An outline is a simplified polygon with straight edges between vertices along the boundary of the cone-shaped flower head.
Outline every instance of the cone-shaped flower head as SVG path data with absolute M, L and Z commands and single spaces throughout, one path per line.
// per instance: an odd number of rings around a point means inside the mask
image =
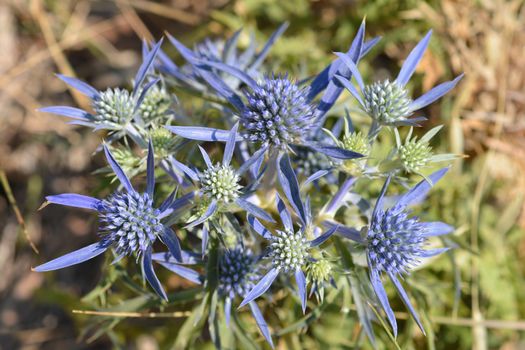
M 100 203 L 99 214 L 101 225 L 99 231 L 105 238 L 114 242 L 117 253 L 125 255 L 139 254 L 147 249 L 160 235 L 164 233 L 165 229 L 159 218 L 160 210 L 153 208 L 153 202 L 148 193 L 141 193 L 133 192 L 129 193 L 123 192 L 116 192 Z
M 267 77 L 251 91 L 246 92 L 247 102 L 241 116 L 241 121 L 249 140 L 253 142 L 260 142 L 278 147 L 283 147 L 289 144 L 301 144 L 305 139 L 315 119 L 314 113 L 315 107 L 308 102 L 308 87 L 300 87 L 284 76 Z
M 386 125 L 393 124 L 410 114 L 410 105 L 411 101 L 405 88 L 400 85 L 395 81 L 383 80 L 385 81 L 376 82 L 370 85 L 366 85 L 363 94 L 363 99 L 365 112 L 380 124 Z
M 153 64 L 161 44 L 161 40 L 149 51 L 145 52 L 143 62 L 135 76 L 133 88 L 131 92 L 125 89 L 117 88 L 110 88 L 100 91 L 86 83 L 75 78 L 59 75 L 57 76 L 64 82 L 88 97 L 91 101 L 93 113 L 72 107 L 64 106 L 54 106 L 41 108 L 40 111 L 65 116 L 72 119 L 71 123 L 90 127 L 96 130 L 105 129 L 115 133 L 111 138 L 111 141 L 126 134 L 142 147 L 146 149 L 147 143 L 139 132 L 136 124 L 148 124 L 161 114 L 165 115 L 171 104 L 171 98 L 164 89 L 154 86 L 159 82 L 160 78 L 149 79 Z
M 186 60 L 199 69 L 199 74 L 216 92 L 221 98 L 226 100 L 234 112 L 238 116 L 243 128 L 241 135 L 251 143 L 262 143 L 267 150 L 271 148 L 286 152 L 290 145 L 308 147 L 336 159 L 347 159 L 360 158 L 361 154 L 329 145 L 319 144 L 311 139 L 312 135 L 311 130 L 318 127 L 319 111 L 321 103 L 325 109 L 332 105 L 337 92 L 319 104 L 313 105 L 312 100 L 315 94 L 311 94 L 311 88 L 319 88 L 318 84 L 324 86 L 326 82 L 316 81 L 316 86 L 301 86 L 286 75 L 273 75 L 267 76 L 258 82 L 246 72 L 230 64 L 210 60 L 206 61 L 196 56 L 194 52 L 185 47 L 175 39 L 169 38 Z M 183 126 L 169 126 L 169 130 L 183 137 L 195 140 L 206 141 L 226 141 L 228 133 L 224 130 L 205 127 Z M 244 97 L 230 88 L 225 80 L 215 73 L 216 69 L 238 79 L 245 84 Z M 356 54 L 359 56 L 360 48 Z M 362 34 L 359 41 L 362 42 Z
M 307 262 L 310 258 L 310 250 L 325 242 L 334 233 L 338 226 L 333 227 L 313 240 L 307 240 L 305 231 L 311 228 L 311 213 L 308 200 L 304 204 L 300 196 L 297 179 L 291 168 L 290 159 L 285 155 L 279 162 L 279 176 L 282 188 L 300 220 L 301 226 L 296 232 L 291 214 L 279 195 L 276 196 L 276 204 L 283 228 L 282 230 L 276 230 L 274 235 L 254 217 L 248 214 L 248 222 L 253 230 L 267 240 L 269 244 L 267 257 L 271 260 L 272 267 L 247 294 L 240 306 L 246 305 L 267 291 L 279 274 L 289 275 L 294 274 L 298 290 L 298 295 L 301 301 L 301 305 L 304 313 L 306 306 L 306 278 L 303 271 Z
M 93 108 L 95 112 L 93 116 L 95 123 L 99 123 L 121 125 L 125 125 L 130 120 L 133 115 L 133 111 L 135 107 L 135 103 L 132 96 L 128 90 L 117 88 L 108 88 L 107 90 L 100 92 L 97 98 L 93 100 Z
M 290 229 L 285 231 L 277 231 L 276 235 L 272 236 L 270 245 L 271 251 L 269 255 L 272 260 L 272 263 L 274 267 L 284 272 L 294 271 L 303 267 L 306 262 L 309 255 L 308 251 L 310 247 L 310 244 L 302 232 L 294 232 Z
M 458 155 L 452 154 L 433 154 L 433 150 L 430 144 L 430 140 L 441 130 L 442 126 L 436 126 L 426 133 L 420 138 L 413 136 L 413 128 L 410 129 L 403 143 L 397 129 L 394 131 L 396 142 L 397 151 L 402 168 L 408 173 L 416 173 L 420 174 L 421 170 L 429 166 L 433 163 L 440 162 L 446 162 L 458 158 Z
M 219 260 L 219 284 L 218 288 L 221 295 L 229 297 L 233 300 L 237 295 L 243 297 L 253 288 L 255 282 L 259 277 L 256 272 L 255 258 L 251 251 L 238 245 L 236 248 L 224 250 L 224 251 Z
M 399 156 L 407 172 L 412 172 L 416 173 L 426 166 L 431 161 L 432 153 L 432 149 L 427 142 L 421 142 L 415 138 L 410 140 L 409 140 L 399 147 Z
M 408 213 L 403 206 L 397 205 L 384 211 L 380 210 L 377 214 L 369 229 L 367 237 L 367 253 L 370 265 L 379 271 L 384 271 L 395 274 L 406 272 L 412 267 L 418 264 L 424 252 L 424 245 L 427 239 L 421 233 L 423 228 L 416 217 L 408 217 Z
M 342 144 L 341 146 L 345 149 L 359 153 L 364 155 L 368 155 L 370 151 L 370 145 L 368 137 L 360 131 L 352 131 L 344 134 L 342 140 L 341 139 Z
M 158 121 L 165 122 L 165 118 L 170 114 L 170 109 L 173 105 L 174 99 L 169 93 L 164 86 L 155 85 L 149 89 L 138 109 L 138 114 L 146 126 L 149 125 L 153 122 Z
M 264 149 L 255 153 L 242 165 L 237 169 L 234 169 L 231 164 L 235 146 L 238 139 L 237 129 L 239 124 L 235 124 L 232 129 L 228 132 L 228 140 L 225 146 L 222 162 L 213 164 L 206 150 L 199 146 L 199 148 L 207 168 L 201 172 L 195 172 L 188 167 L 173 159 L 172 160 L 173 166 L 178 167 L 200 187 L 200 202 L 197 208 L 199 212 L 197 218 L 189 223 L 186 227 L 192 227 L 203 223 L 212 217 L 215 213 L 225 210 L 229 210 L 229 205 L 234 204 L 257 217 L 267 221 L 274 221 L 271 215 L 246 199 L 246 195 L 242 193 L 243 187 L 240 183 L 241 177 L 249 168 L 252 164 L 257 163 L 264 154 Z
M 409 97 L 406 86 L 412 76 L 426 49 L 430 40 L 431 34 L 430 30 L 425 37 L 419 42 L 411 52 L 404 63 L 397 77 L 394 81 L 385 80 L 365 85 L 357 66 L 353 61 L 343 54 L 337 53 L 339 57 L 352 73 L 362 93 L 359 93 L 349 80 L 342 76 L 336 76 L 339 81 L 357 100 L 363 109 L 377 124 L 382 125 L 394 126 L 403 125 L 416 125 L 427 118 L 419 117 L 410 118 L 414 112 L 430 104 L 440 98 L 453 88 L 463 76 L 461 75 L 450 81 L 440 84 L 421 96 L 414 100 Z
M 330 281 L 334 286 L 335 284 L 333 276 L 334 270 L 334 266 L 332 262 L 326 258 L 322 257 L 311 261 L 307 264 L 306 269 L 307 274 L 306 275 L 307 280 L 311 285 L 311 290 L 310 295 L 315 293 L 318 301 L 322 302 L 324 298 L 324 293 L 325 287 Z
M 419 183 L 409 191 L 400 197 L 395 205 L 388 209 L 383 209 L 384 196 L 391 178 L 387 179 L 374 209 L 366 237 L 364 240 L 370 272 L 370 278 L 375 292 L 386 314 L 395 334 L 397 334 L 397 324 L 380 277 L 383 272 L 387 274 L 393 283 L 412 316 L 423 332 L 423 327 L 403 287 L 399 281 L 398 275 L 408 273 L 410 269 L 418 265 L 422 259 L 437 255 L 447 250 L 447 248 L 425 249 L 429 238 L 434 236 L 447 234 L 453 232 L 453 227 L 441 222 L 422 222 L 416 217 L 409 217 L 408 206 L 423 200 L 432 186 L 445 174 L 448 169 L 444 167 Z
M 168 299 L 153 269 L 152 262 L 152 245 L 158 238 L 167 246 L 174 259 L 181 260 L 180 244 L 174 232 L 167 226 L 162 223 L 161 219 L 169 215 L 174 209 L 185 205 L 190 198 L 186 196 L 176 200 L 170 197 L 158 209 L 153 207 L 153 194 L 155 185 L 154 170 L 154 153 L 151 141 L 148 148 L 147 167 L 147 184 L 145 193 L 139 193 L 134 189 L 122 168 L 116 161 L 106 146 L 104 148 L 107 160 L 123 187 L 123 191 L 117 192 L 102 200 L 86 196 L 74 194 L 64 194 L 46 197 L 48 202 L 98 211 L 100 222 L 99 233 L 101 237 L 101 241 L 54 259 L 34 269 L 39 272 L 55 270 L 78 264 L 100 255 L 110 247 L 115 249 L 119 259 L 127 255 L 133 255 L 141 259 L 145 278 L 160 297 Z
M 152 141 L 155 151 L 155 156 L 161 159 L 163 159 L 174 153 L 176 145 L 178 141 L 166 128 L 161 127 L 150 130 L 149 136 Z
M 333 162 L 327 155 L 305 147 L 295 147 L 294 149 L 295 155 L 292 156 L 292 160 L 297 173 L 308 177 L 313 174 L 321 170 L 325 170 L 329 169 L 333 166 Z
M 205 170 L 201 176 L 201 184 L 203 193 L 211 198 L 221 202 L 228 203 L 234 202 L 238 197 L 243 186 L 239 185 L 240 177 L 232 167 L 228 163 L 227 165 L 218 163 L 217 164 Z

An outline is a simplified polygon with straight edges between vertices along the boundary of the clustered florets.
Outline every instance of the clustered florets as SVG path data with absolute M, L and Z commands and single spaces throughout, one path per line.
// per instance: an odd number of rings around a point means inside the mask
M 363 92 L 364 98 L 364 103 L 365 111 L 374 119 L 379 123 L 389 125 L 404 120 L 410 113 L 410 107 L 411 100 L 408 96 L 406 89 L 401 86 L 396 82 L 391 82 L 388 80 L 384 80 L 366 86 Z
M 424 167 L 430 162 L 432 154 L 432 148 L 428 144 L 428 142 L 417 141 L 416 138 L 408 141 L 404 144 L 399 147 L 399 156 L 401 160 L 406 171 L 411 172 L 417 172 Z
M 395 81 L 384 80 L 365 86 L 357 68 L 359 61 L 374 44 L 375 40 L 365 42 L 364 21 L 349 51 L 312 79 L 312 83 L 297 82 L 284 76 L 270 75 L 256 82 L 265 73 L 259 69 L 271 45 L 282 32 L 282 26 L 261 50 L 252 45 L 241 55 L 236 50 L 238 32 L 225 42 L 204 41 L 192 51 L 170 36 L 170 40 L 188 63 L 182 67 L 176 64 L 160 49 L 162 42 L 143 46 L 144 61 L 137 73 L 133 90 L 111 88 L 101 91 L 72 77 L 59 76 L 64 82 L 91 98 L 94 113 L 64 106 L 51 106 L 42 110 L 72 118 L 74 123 L 109 131 L 108 145 L 102 145 L 109 165 L 126 192 L 115 192 L 104 200 L 70 193 L 46 197 L 48 202 L 98 211 L 100 241 L 36 267 L 35 271 L 50 271 L 71 266 L 95 257 L 112 248 L 120 258 L 130 254 L 140 260 L 144 278 L 161 298 L 169 300 L 153 269 L 153 260 L 193 283 L 204 283 L 202 313 L 209 309 L 210 336 L 220 346 L 217 330 L 226 329 L 217 322 L 215 308 L 222 303 L 227 324 L 234 297 L 243 297 L 240 308 L 248 304 L 264 338 L 273 346 L 270 330 L 255 300 L 264 294 L 280 276 L 295 280 L 303 314 L 312 293 L 322 302 L 325 287 L 351 273 L 358 285 L 351 281 L 352 295 L 366 299 L 365 307 L 379 301 L 396 336 L 397 325 L 381 280 L 387 273 L 417 324 L 422 326 L 398 278 L 417 265 L 421 258 L 437 255 L 447 249 L 424 250 L 428 237 L 451 233 L 454 227 L 440 222 L 420 222 L 417 217 L 410 217 L 406 208 L 427 194 L 431 185 L 445 175 L 447 168 L 436 171 L 401 197 L 393 207 L 383 211 L 383 200 L 391 181 L 401 180 L 400 171 L 417 172 L 430 163 L 452 159 L 454 155 L 432 155 L 429 141 L 441 127 L 435 127 L 418 140 L 412 137 L 412 128 L 403 145 L 397 126 L 418 124 L 424 117 L 406 119 L 415 111 L 427 106 L 455 86 L 461 77 L 441 85 L 413 101 L 405 88 L 430 39 L 430 32 L 409 56 Z M 344 87 L 349 91 L 373 121 L 368 134 L 354 131 L 350 115 L 333 123 L 327 119 Z M 188 114 L 187 120 L 206 124 L 186 126 L 174 122 L 170 88 L 182 85 L 193 93 L 209 98 L 197 115 Z M 356 208 L 363 216 L 369 214 L 370 203 L 362 196 L 349 192 L 355 181 L 360 181 L 358 189 L 368 186 L 368 181 L 384 177 L 388 177 L 372 212 L 367 235 L 338 221 L 352 223 Z M 222 163 L 212 164 L 208 153 L 201 147 L 206 170 L 197 170 L 193 150 L 183 150 L 183 138 L 204 142 L 225 142 Z M 381 163 L 370 156 L 375 140 L 383 126 L 391 126 L 396 136 L 396 146 Z M 351 254 L 366 251 L 369 275 L 362 273 L 361 266 L 347 263 L 336 265 L 336 253 L 353 260 L 342 237 L 354 241 Z M 172 193 L 156 210 L 153 205 L 157 176 L 165 180 L 170 175 L 177 183 L 164 181 L 156 186 Z M 129 180 L 146 169 L 145 193 L 137 193 Z M 166 253 L 153 253 L 153 245 L 157 240 L 168 248 Z M 135 156 L 136 148 L 149 149 L 145 159 Z M 259 238 L 246 240 L 246 227 L 257 233 Z M 368 309 L 359 312 L 360 319 L 370 323 Z M 192 251 L 195 246 L 195 232 L 201 240 L 198 254 Z M 211 110 L 218 118 L 198 118 Z M 335 245 L 329 246 L 333 234 L 341 234 Z M 181 236 L 171 228 L 185 224 Z M 370 327 L 363 327 L 371 340 L 375 339 Z M 359 85 L 360 95 L 350 81 L 355 78 Z M 255 257 L 245 244 L 262 255 Z M 177 151 L 183 151 L 183 161 L 178 159 Z M 223 130 L 224 125 L 233 125 L 230 131 Z M 278 214 L 282 227 L 274 220 Z M 268 265 L 259 262 L 268 257 Z M 376 298 L 371 298 L 370 289 L 375 292 Z M 202 225 L 201 231 L 191 230 Z
M 260 142 L 278 147 L 283 147 L 289 144 L 298 143 L 303 140 L 313 126 L 314 116 L 314 106 L 308 102 L 308 87 L 300 87 L 286 77 L 266 78 L 252 91 L 246 93 L 248 103 L 241 116 L 241 121 L 246 131 L 248 139 L 253 142 Z
M 304 147 L 298 147 L 295 151 L 295 155 L 293 158 L 293 160 L 296 165 L 297 172 L 304 175 L 308 177 L 309 176 L 320 170 L 324 170 L 329 169 L 333 166 L 333 161 L 329 157 L 324 154 L 309 149 Z
M 140 105 L 138 109 L 138 113 L 142 119 L 145 124 L 149 124 L 154 121 L 161 118 L 166 117 L 172 104 L 172 99 L 171 97 L 164 87 L 160 87 L 155 85 L 148 90 L 144 99 Z
M 164 128 L 158 128 L 151 130 L 150 135 L 151 140 L 153 144 L 156 156 L 161 159 L 166 157 L 172 153 L 177 141 L 176 140 L 171 132 Z
M 230 203 L 235 201 L 238 197 L 242 187 L 239 183 L 240 177 L 231 166 L 227 165 L 216 164 L 216 165 L 205 170 L 201 176 L 202 190 L 205 195 L 224 203 Z
M 107 123 L 119 125 L 124 125 L 133 117 L 134 103 L 133 98 L 128 90 L 117 88 L 114 89 L 111 88 L 99 93 L 99 97 L 93 101 L 93 106 L 95 113 L 94 118 L 97 123 Z
M 117 192 L 101 202 L 99 211 L 100 213 L 100 233 L 115 244 L 114 246 L 118 253 L 127 255 L 136 254 L 138 255 L 154 242 L 158 236 L 164 231 L 164 227 L 158 218 L 159 211 L 153 207 L 153 202 L 147 193 L 140 194 L 135 192 L 127 193 Z
M 352 151 L 367 156 L 370 151 L 370 144 L 367 136 L 360 131 L 358 132 L 352 132 L 343 136 L 342 143 L 344 149 Z
M 392 274 L 405 273 L 412 267 L 418 263 L 424 248 L 425 238 L 422 234 L 422 230 L 416 217 L 409 218 L 407 212 L 401 206 L 395 206 L 379 214 L 377 222 L 373 222 L 368 234 L 367 241 L 367 247 L 368 257 L 372 266 L 379 271 L 385 271 Z
M 227 296 L 233 299 L 237 295 L 243 297 L 252 289 L 257 278 L 255 263 L 255 259 L 251 252 L 243 247 L 236 247 L 232 249 L 224 250 L 219 262 L 219 293 L 222 295 Z
M 333 268 L 332 263 L 328 260 L 323 258 L 310 262 L 306 267 L 308 279 L 314 283 L 318 284 L 327 281 L 332 278 Z
M 276 235 L 272 236 L 272 240 L 270 245 L 271 249 L 270 255 L 273 265 L 284 272 L 294 271 L 302 267 L 306 262 L 309 255 L 308 251 L 309 247 L 307 240 L 301 232 L 283 231 L 277 231 Z

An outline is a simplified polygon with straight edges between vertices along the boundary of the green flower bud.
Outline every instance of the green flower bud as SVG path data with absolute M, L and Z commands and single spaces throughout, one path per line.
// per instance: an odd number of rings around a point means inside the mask
M 376 82 L 370 85 L 365 86 L 363 93 L 364 99 L 365 111 L 375 120 L 380 124 L 385 125 L 390 125 L 402 120 L 410 114 L 410 110 L 409 106 L 412 101 L 408 96 L 407 91 L 396 82 L 391 82 L 388 80 L 383 80 L 385 81 Z

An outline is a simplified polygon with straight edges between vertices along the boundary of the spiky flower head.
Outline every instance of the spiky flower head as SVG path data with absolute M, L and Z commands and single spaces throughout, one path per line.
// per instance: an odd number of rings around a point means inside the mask
M 327 259 L 323 257 L 309 262 L 306 267 L 306 275 L 307 281 L 312 284 L 312 291 L 316 296 L 318 300 L 322 302 L 324 298 L 324 292 L 325 284 L 332 280 L 333 280 L 333 266 L 332 262 Z
M 403 120 L 411 114 L 410 105 L 412 101 L 408 96 L 407 90 L 395 81 L 383 80 L 366 86 L 363 92 L 364 98 L 364 107 L 366 112 L 375 120 L 380 124 L 387 125 L 391 125 Z
M 218 163 L 216 165 L 205 170 L 201 176 L 202 190 L 204 194 L 211 198 L 223 203 L 230 203 L 235 201 L 238 197 L 242 187 L 239 183 L 240 177 L 231 166 Z
M 302 267 L 306 262 L 309 255 L 308 251 L 309 247 L 307 240 L 302 232 L 294 232 L 290 230 L 284 231 L 277 231 L 276 235 L 272 236 L 270 245 L 271 251 L 269 255 L 271 257 L 274 267 L 284 272 L 294 271 Z
M 418 172 L 428 164 L 431 160 L 432 153 L 432 149 L 427 142 L 421 141 L 422 140 L 413 139 L 408 141 L 404 144 L 399 147 L 399 157 L 404 167 L 407 172 L 414 173 Z
M 298 147 L 294 149 L 295 154 L 292 159 L 295 165 L 295 169 L 297 173 L 302 174 L 307 177 L 311 175 L 320 170 L 330 169 L 333 165 L 333 161 L 326 155 L 322 153 L 315 151 L 309 149 L 305 147 Z
M 93 108 L 95 112 L 93 117 L 95 123 L 120 125 L 124 125 L 130 121 L 133 115 L 135 103 L 133 97 L 128 90 L 117 88 L 108 88 L 107 90 L 100 92 L 96 99 L 93 100 Z
M 395 204 L 388 209 L 384 210 L 385 194 L 392 178 L 392 174 L 386 180 L 373 210 L 369 226 L 366 233 L 366 237 L 361 236 L 358 240 L 365 244 L 368 263 L 370 280 L 375 293 L 387 315 L 388 320 L 392 327 L 394 334 L 397 334 L 397 324 L 394 313 L 390 305 L 381 277 L 384 272 L 395 286 L 398 293 L 414 319 L 424 333 L 424 329 L 410 300 L 399 279 L 399 275 L 407 273 L 420 263 L 421 259 L 436 256 L 447 250 L 448 248 L 425 249 L 429 238 L 442 235 L 448 234 L 454 231 L 454 227 L 442 222 L 424 222 L 415 217 L 409 217 L 410 212 L 407 208 L 425 198 L 433 184 L 437 183 L 447 172 L 448 168 L 443 168 L 431 174 L 408 191 L 398 197 Z
M 322 258 L 321 259 L 317 259 L 308 263 L 306 267 L 307 275 L 307 279 L 313 283 L 320 283 L 328 281 L 332 278 L 333 268 L 333 264 L 328 259 Z
M 369 155 L 370 149 L 370 144 L 367 135 L 366 135 L 360 131 L 354 131 L 347 134 L 344 134 L 342 140 L 342 147 L 347 150 L 353 151 L 361 154 L 365 156 Z
M 394 274 L 405 273 L 420 262 L 420 258 L 424 257 L 426 237 L 423 235 L 424 229 L 419 222 L 417 217 L 408 217 L 408 213 L 403 206 L 397 205 L 387 210 L 379 212 L 377 219 L 372 222 L 367 238 L 367 251 L 370 264 L 378 271 L 384 271 Z
M 362 155 L 363 157 L 355 159 L 350 159 L 338 162 L 337 165 L 343 170 L 353 176 L 359 176 L 366 164 L 366 158 L 369 154 L 371 149 L 369 136 L 360 131 L 354 130 L 349 114 L 348 113 L 344 119 L 344 132 L 342 138 L 336 137 L 329 129 L 322 129 L 333 141 L 337 146 L 343 149 L 357 153 Z
M 166 129 L 161 127 L 162 128 L 156 128 L 150 131 L 150 137 L 154 146 L 155 152 L 156 157 L 160 158 L 164 158 L 172 153 L 177 142 L 176 138 L 174 136 L 171 132 Z
M 452 154 L 434 154 L 431 146 L 430 145 L 430 140 L 441 130 L 442 126 L 436 126 L 428 131 L 420 138 L 413 136 L 413 128 L 410 129 L 404 142 L 402 141 L 397 129 L 394 130 L 397 150 L 399 156 L 399 160 L 404 170 L 408 173 L 419 173 L 424 168 L 428 166 L 432 163 L 448 161 L 458 158 L 458 155 Z
M 134 154 L 132 150 L 126 147 L 109 147 L 115 159 L 121 166 L 126 173 L 127 174 L 131 174 L 136 171 L 141 167 L 141 162 L 142 162 L 141 158 Z
M 238 246 L 234 248 L 225 250 L 221 256 L 219 262 L 219 284 L 218 289 L 220 294 L 228 297 L 232 299 L 237 295 L 243 297 L 253 288 L 255 282 L 259 276 L 256 273 L 255 258 L 251 252 L 243 247 Z
M 298 143 L 305 139 L 313 125 L 314 117 L 314 106 L 308 102 L 309 87 L 300 87 L 286 76 L 267 77 L 255 87 L 252 91 L 246 92 L 247 104 L 242 113 L 241 120 L 247 134 L 248 139 L 253 142 L 260 142 L 276 147 L 284 147 L 289 144 Z
M 114 242 L 114 246 L 118 254 L 127 255 L 135 254 L 138 256 L 150 246 L 165 229 L 158 217 L 161 211 L 153 208 L 153 201 L 147 193 L 127 192 L 128 193 L 117 192 L 101 202 L 99 211 L 100 215 L 100 225 L 99 230 L 101 235 Z
M 138 113 L 144 123 L 148 125 L 155 121 L 160 120 L 167 117 L 169 113 L 171 107 L 173 103 L 173 98 L 167 91 L 164 87 L 160 87 L 157 85 L 153 85 L 147 92 L 138 110 Z

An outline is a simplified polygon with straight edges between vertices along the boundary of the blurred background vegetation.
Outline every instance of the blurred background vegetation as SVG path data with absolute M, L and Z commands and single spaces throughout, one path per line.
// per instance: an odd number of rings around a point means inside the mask
M 37 211 L 46 194 L 65 192 L 88 193 L 99 185 L 90 174 L 104 163 L 99 156 L 91 158 L 101 136 L 84 129 L 70 126 L 59 118 L 34 111 L 42 105 L 58 104 L 87 106 L 83 96 L 69 93 L 53 72 L 77 76 L 99 88 L 127 84 L 140 59 L 140 39 L 160 38 L 166 30 L 189 45 L 209 36 L 222 38 L 243 26 L 240 44 L 247 45 L 251 31 L 261 42 L 285 20 L 291 25 L 272 50 L 271 61 L 304 77 L 316 73 L 333 58 L 332 52 L 346 50 L 362 18 L 366 16 L 368 37 L 380 35 L 383 39 L 361 64 L 369 81 L 395 74 L 407 53 L 430 27 L 435 34 L 421 64 L 414 89 L 421 92 L 464 71 L 466 77 L 446 99 L 427 110 L 430 120 L 424 127 L 446 124 L 437 145 L 444 150 L 469 156 L 455 163 L 447 184 L 434 191 L 427 206 L 435 216 L 458 227 L 454 240 L 459 246 L 449 260 L 445 256 L 418 273 L 411 286 L 426 323 L 433 325 L 426 339 L 418 331 L 402 333 L 398 342 L 402 349 L 525 349 L 525 101 L 525 1 L 491 0 L 396 1 L 384 0 L 292 0 L 284 1 L 262 0 L 116 0 L 112 1 L 52 0 L 1 0 L 0 5 L 0 175 L 0 349 L 103 349 L 108 348 L 153 349 L 174 347 L 211 348 L 205 334 L 192 334 L 184 322 L 184 314 L 166 318 L 122 317 L 115 319 L 74 314 L 73 309 L 90 309 L 105 281 L 119 275 L 118 269 L 101 272 L 102 259 L 51 274 L 39 274 L 29 271 L 32 265 L 92 241 L 97 220 L 80 211 L 49 206 L 44 213 Z M 369 348 L 360 331 L 350 299 L 343 308 L 328 305 L 323 315 L 299 341 L 304 324 L 298 324 L 282 348 L 336 349 Z M 149 305 L 138 297 L 124 304 L 113 299 L 113 311 L 139 312 Z M 185 288 L 182 281 L 173 276 L 166 280 L 169 289 Z M 30 247 L 28 235 L 39 251 L 40 257 Z M 377 347 L 388 349 L 393 345 L 386 340 Z M 181 295 L 180 304 L 192 295 Z M 399 313 L 400 320 L 408 315 Z

